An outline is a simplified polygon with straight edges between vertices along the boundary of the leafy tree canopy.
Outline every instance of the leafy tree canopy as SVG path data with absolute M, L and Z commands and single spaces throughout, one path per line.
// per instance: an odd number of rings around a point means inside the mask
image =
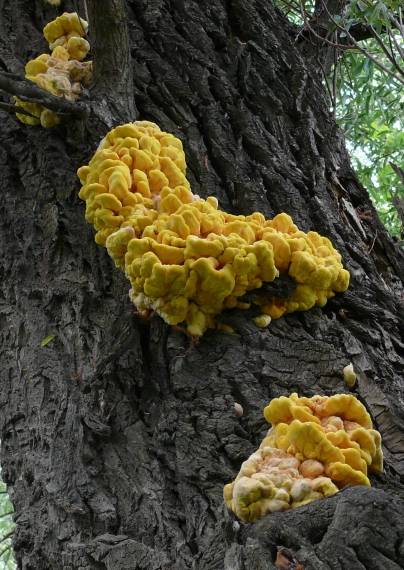
M 338 121 L 346 136 L 354 167 L 360 179 L 369 192 L 382 220 L 392 235 L 403 237 L 404 205 L 404 85 L 404 14 L 400 0 L 349 0 L 342 16 L 330 16 L 331 25 L 323 40 L 335 49 L 335 64 L 328 73 L 324 73 L 333 107 Z M 316 14 L 327 6 L 324 0 L 315 3 L 291 0 L 278 0 L 278 7 L 300 28 L 311 30 L 318 37 Z

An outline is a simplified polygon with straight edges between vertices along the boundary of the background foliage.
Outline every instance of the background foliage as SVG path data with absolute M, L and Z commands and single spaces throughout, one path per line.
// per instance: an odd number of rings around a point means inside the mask
M 12 517 L 13 508 L 7 493 L 5 484 L 0 479 L 0 570 L 13 570 L 16 568 L 11 544 L 14 525 Z
M 368 190 L 381 218 L 391 234 L 399 237 L 403 226 L 393 202 L 395 198 L 404 200 L 404 186 L 402 181 L 394 171 L 390 163 L 403 167 L 404 141 L 404 98 L 403 89 L 393 78 L 389 77 L 370 60 L 360 53 L 346 52 L 338 65 L 337 78 L 337 93 L 336 110 L 337 118 L 346 135 L 354 167 L 362 183 Z M 386 57 L 373 39 L 366 41 L 367 48 L 387 64 Z
M 328 45 L 335 43 L 335 57 L 336 63 L 330 73 L 323 79 L 327 82 L 331 103 L 338 121 L 345 134 L 353 165 L 363 185 L 367 188 L 383 222 L 392 235 L 404 239 L 403 211 L 400 218 L 400 207 L 404 210 L 404 181 L 397 172 L 397 168 L 404 168 L 404 6 L 401 0 L 349 0 L 343 15 L 331 16 L 331 26 L 324 42 Z M 325 3 L 299 0 L 276 0 L 278 6 L 299 29 L 313 29 L 316 23 L 316 10 L 321 10 Z M 368 38 L 355 41 L 353 34 L 359 27 Z

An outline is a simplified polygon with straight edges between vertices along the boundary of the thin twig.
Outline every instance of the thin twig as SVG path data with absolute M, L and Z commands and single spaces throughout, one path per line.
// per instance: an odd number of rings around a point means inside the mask
M 4 542 L 14 534 L 14 528 L 13 530 L 8 532 L 5 536 L 0 539 L 0 543 Z
M 337 63 L 338 59 L 337 54 L 337 50 L 334 50 L 334 65 L 332 82 L 333 92 L 333 100 L 332 98 L 333 104 L 333 110 L 335 116 L 336 110 L 336 103 L 337 83 Z M 337 36 L 336 32 L 335 31 L 335 36 Z
M 17 81 L 22 81 L 23 79 L 23 77 L 22 76 L 15 73 L 4 71 L 2 69 L 1 74 L 12 79 L 14 79 Z
M 388 30 L 388 32 L 390 43 L 391 45 L 391 40 L 392 40 L 396 48 L 400 55 L 404 62 L 404 51 L 401 47 L 399 43 L 397 41 L 394 34 L 395 33 L 390 30 Z
M 83 117 L 87 115 L 88 111 L 87 107 L 79 103 L 73 103 L 67 100 L 63 97 L 57 97 L 39 88 L 30 81 L 20 78 L 18 80 L 10 77 L 6 74 L 0 73 L 0 88 L 8 93 L 19 97 L 24 100 L 41 104 L 47 108 L 58 113 L 62 113 L 78 117 Z
M 318 34 L 310 24 L 306 16 L 305 4 L 304 0 L 300 1 L 301 10 L 301 14 L 304 20 L 305 26 L 315 37 L 333 47 L 338 48 L 342 50 L 352 49 L 354 47 L 349 45 L 336 43 L 329 40 L 325 37 Z
M 325 72 L 324 67 L 321 62 L 320 58 L 317 58 L 317 63 L 319 64 L 324 80 L 328 94 L 330 98 L 331 104 L 333 103 L 333 94 L 330 87 L 328 83 L 328 77 L 326 73 Z
M 0 519 L 10 515 L 14 514 L 14 511 L 9 511 L 9 512 L 1 514 L 0 517 Z
M 369 250 L 368 251 L 369 255 L 371 253 L 374 247 L 375 243 L 376 240 L 378 235 L 378 231 L 376 230 L 375 236 L 373 240 L 372 244 Z
M 399 8 L 399 20 L 397 20 L 393 14 L 389 11 L 388 10 L 388 14 L 389 18 L 394 25 L 398 28 L 404 40 L 404 26 L 403 24 L 401 12 L 401 8 Z
M 371 60 L 381 69 L 386 73 L 392 77 L 397 81 L 404 85 L 404 79 L 403 79 L 395 74 L 385 66 L 376 58 L 368 51 L 363 48 L 355 39 L 350 33 L 348 29 L 342 27 L 338 23 L 330 13 L 328 10 L 324 0 L 322 0 L 323 5 L 328 14 L 330 19 L 338 29 L 344 32 L 359 51 L 360 51 L 367 57 Z
M 397 165 L 390 161 L 389 160 L 389 164 L 395 173 L 399 178 L 403 184 L 404 186 L 404 169 L 401 168 Z
M 11 113 L 12 114 L 17 113 L 31 117 L 39 120 L 39 118 L 27 111 L 23 108 L 16 105 L 11 104 L 3 102 L 0 101 L 0 108 L 5 110 Z
M 398 71 L 404 78 L 404 71 L 396 61 L 393 51 L 389 52 L 380 36 L 376 31 L 372 25 L 367 19 L 364 14 L 364 17 L 368 24 L 370 28 L 373 37 L 379 45 L 384 53 L 388 59 Z M 390 34 L 389 37 L 390 39 Z
M 392 42 L 392 36 L 390 28 L 389 30 L 388 28 L 387 32 L 389 44 L 391 57 L 393 58 L 395 67 L 396 66 L 398 66 L 397 60 L 396 59 Z
M 0 552 L 0 558 L 4 556 L 3 555 L 7 552 L 11 550 L 11 546 L 10 544 L 1 551 Z
M 83 37 L 87 36 L 86 35 L 86 30 L 85 30 L 80 17 L 79 11 L 79 4 L 78 0 L 73 0 L 73 6 L 76 13 L 78 17 L 79 23 L 80 26 L 83 33 Z
M 89 18 L 87 4 L 86 0 L 83 0 L 83 7 L 86 21 L 89 22 Z

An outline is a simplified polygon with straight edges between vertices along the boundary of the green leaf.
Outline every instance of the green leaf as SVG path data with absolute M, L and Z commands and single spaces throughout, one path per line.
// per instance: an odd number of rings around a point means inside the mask
M 42 340 L 40 345 L 41 347 L 45 347 L 51 342 L 55 339 L 55 335 L 48 335 Z
M 404 93 L 401 85 L 389 74 L 376 65 L 372 59 L 363 55 L 358 49 L 344 51 L 339 58 L 336 70 L 332 70 L 327 80 L 330 84 L 335 81 L 337 91 L 336 110 L 337 121 L 345 134 L 347 146 L 351 153 L 352 163 L 361 182 L 366 187 L 382 221 L 391 234 L 399 237 L 404 232 L 396 209 L 392 201 L 394 197 L 404 193 L 403 185 L 388 163 L 404 164 Z M 394 75 L 397 71 L 393 63 L 394 59 L 404 68 L 404 63 L 400 50 L 396 49 L 394 42 L 389 40 L 386 30 L 393 34 L 396 42 L 403 47 L 403 40 L 399 30 L 393 28 L 390 20 L 391 16 L 396 17 L 403 0 L 347 0 L 344 13 L 335 17 L 336 23 L 346 31 L 358 24 L 371 25 L 379 34 L 383 47 L 373 37 L 360 42 L 361 46 Z M 302 27 L 305 23 L 300 13 L 299 2 L 295 5 L 287 0 L 275 0 L 277 5 L 295 25 Z M 304 5 L 309 16 L 314 13 L 314 0 L 308 0 Z M 386 52 L 395 55 L 387 58 Z

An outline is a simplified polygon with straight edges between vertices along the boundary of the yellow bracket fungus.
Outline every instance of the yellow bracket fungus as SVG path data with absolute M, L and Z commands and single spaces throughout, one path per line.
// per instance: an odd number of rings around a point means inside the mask
M 343 374 L 344 380 L 347 386 L 351 388 L 355 386 L 357 380 L 357 376 L 352 363 L 350 363 L 350 364 L 344 367 L 343 370 Z
M 287 510 L 333 494 L 346 485 L 370 485 L 367 471 L 380 472 L 384 469 L 380 434 L 372 428 L 372 421 L 364 406 L 352 395 L 340 394 L 328 396 L 299 397 L 295 393 L 288 397 L 275 398 L 264 410 L 264 416 L 272 426 L 259 448 L 242 466 L 235 480 L 224 487 L 224 499 L 227 506 L 242 520 L 252 523 L 270 512 Z
M 87 55 L 90 49 L 90 45 L 84 37 L 89 25 L 75 13 L 64 13 L 45 26 L 43 32 L 51 50 L 51 54 L 42 54 L 25 65 L 25 77 L 39 87 L 55 96 L 63 97 L 71 101 L 75 100 L 80 96 L 83 87 L 89 84 L 91 79 L 92 61 L 82 61 Z M 33 116 L 16 113 L 17 118 L 23 123 L 31 125 L 41 125 L 46 128 L 52 127 L 60 123 L 60 117 L 54 112 L 37 103 L 27 102 L 15 97 L 15 103 Z
M 254 318 L 253 320 L 256 325 L 261 328 L 264 328 L 270 325 L 272 319 L 271 318 L 269 315 L 261 315 L 259 316 Z
M 225 309 L 250 307 L 242 298 L 248 291 L 259 289 L 265 282 L 271 282 L 281 274 L 292 276 L 297 285 L 290 298 L 283 300 L 261 295 L 258 301 L 262 315 L 254 322 L 264 328 L 271 320 L 293 311 L 309 309 L 315 305 L 323 306 L 330 297 L 348 287 L 349 273 L 343 268 L 340 255 L 333 247 L 330 240 L 314 232 L 303 233 L 295 226 L 290 216 L 283 212 L 270 221 L 257 212 L 247 216 L 229 214 L 219 209 L 217 199 L 211 196 L 205 199 L 193 194 L 186 176 L 186 163 L 181 141 L 151 122 L 139 121 L 116 127 L 106 135 L 88 165 L 80 168 L 78 173 L 82 186 L 79 195 L 86 203 L 86 219 L 96 229 L 95 242 L 106 247 L 116 266 L 123 270 L 131 283 L 130 297 L 140 312 L 154 310 L 170 325 L 184 323 L 189 334 L 199 337 L 209 328 L 217 327 L 215 317 Z

